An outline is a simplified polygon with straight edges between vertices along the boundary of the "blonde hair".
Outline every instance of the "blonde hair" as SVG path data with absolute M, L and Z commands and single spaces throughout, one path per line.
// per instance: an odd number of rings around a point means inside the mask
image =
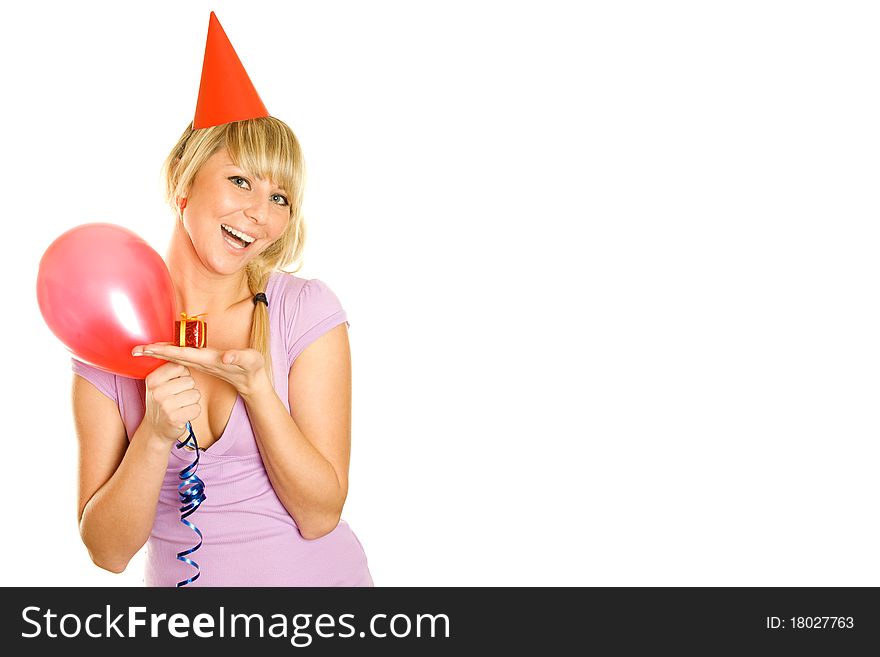
M 178 199 L 185 196 L 197 173 L 206 160 L 224 146 L 234 163 L 259 177 L 268 179 L 285 190 L 288 196 L 290 220 L 283 234 L 246 267 L 247 281 L 251 294 L 264 293 L 270 274 L 276 270 L 294 273 L 301 268 L 306 232 L 304 220 L 301 212 L 305 178 L 305 167 L 299 142 L 290 128 L 282 121 L 273 117 L 265 117 L 229 123 L 196 130 L 189 124 L 162 165 L 162 175 L 165 185 L 165 200 L 180 218 L 181 211 L 177 203 Z M 249 345 L 263 354 L 269 376 L 272 381 L 268 309 L 264 303 L 256 303 L 254 312 Z M 297 265 L 292 269 L 284 269 L 291 265 Z

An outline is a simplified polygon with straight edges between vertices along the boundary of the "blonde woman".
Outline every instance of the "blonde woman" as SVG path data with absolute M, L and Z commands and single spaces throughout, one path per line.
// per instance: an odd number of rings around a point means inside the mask
M 147 545 L 146 586 L 373 586 L 363 547 L 341 515 L 348 491 L 351 413 L 351 372 L 346 313 L 330 288 L 318 279 L 306 280 L 279 270 L 301 260 L 305 234 L 301 210 L 304 166 L 299 144 L 288 126 L 274 117 L 262 116 L 194 129 L 188 125 L 163 166 L 168 201 L 176 216 L 166 259 L 181 312 L 206 315 L 209 347 L 200 349 L 159 344 L 133 346 L 133 355 L 165 361 L 143 381 L 114 375 L 74 360 L 73 407 L 80 448 L 79 513 L 81 536 L 95 564 L 118 574 L 143 546 Z M 206 498 L 188 519 L 202 532 L 203 544 L 189 556 L 199 570 L 176 555 L 200 542 L 198 536 L 180 520 L 179 473 L 195 460 L 194 451 L 176 447 L 186 439 L 185 423 L 190 422 L 199 446 L 198 476 L 205 484 Z

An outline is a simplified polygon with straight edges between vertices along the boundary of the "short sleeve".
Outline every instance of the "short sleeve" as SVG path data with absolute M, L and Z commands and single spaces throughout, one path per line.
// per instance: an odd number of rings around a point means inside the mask
M 287 326 L 288 364 L 291 365 L 297 356 L 308 346 L 327 331 L 344 322 L 348 325 L 347 315 L 336 295 L 325 283 L 317 279 L 309 279 L 303 286 L 297 298 L 294 311 Z
M 92 383 L 96 388 L 113 401 L 118 403 L 118 396 L 115 375 L 104 371 L 87 364 L 75 358 L 71 358 L 72 368 L 74 373 L 82 377 Z

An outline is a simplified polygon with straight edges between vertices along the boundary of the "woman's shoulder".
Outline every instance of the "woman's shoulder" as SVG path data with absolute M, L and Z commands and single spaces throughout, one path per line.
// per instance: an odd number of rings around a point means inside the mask
M 280 271 L 275 271 L 270 274 L 266 287 L 267 297 L 286 298 L 289 296 L 297 296 L 307 282 L 307 279 L 299 277 L 291 273 Z
M 276 271 L 271 274 L 267 286 L 267 297 L 270 302 L 270 310 L 273 298 L 278 306 L 289 308 L 300 306 L 308 307 L 332 305 L 336 306 L 340 305 L 339 299 L 330 287 L 322 280 L 315 278 L 309 279 L 300 277 L 288 272 Z
M 274 272 L 267 286 L 267 296 L 270 314 L 285 329 L 289 358 L 288 362 L 292 363 L 297 353 L 303 349 L 309 342 L 337 324 L 348 321 L 347 315 L 339 299 L 330 287 L 323 281 L 317 278 L 307 279 L 284 272 Z
M 82 361 L 72 356 L 71 361 L 71 368 L 74 374 L 88 381 L 106 396 L 115 402 L 119 403 L 120 395 L 125 391 L 126 385 L 131 386 L 135 380 L 120 376 Z
M 273 272 L 267 287 L 266 295 L 269 302 L 269 311 L 283 327 L 288 369 L 299 354 L 311 343 L 336 325 L 348 322 L 347 314 L 339 299 L 330 287 L 323 281 L 317 278 L 307 279 L 284 272 Z

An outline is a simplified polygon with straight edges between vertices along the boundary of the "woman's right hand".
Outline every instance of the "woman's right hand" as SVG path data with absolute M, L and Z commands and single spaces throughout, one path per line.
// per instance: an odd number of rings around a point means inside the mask
M 195 387 L 195 383 L 187 367 L 168 361 L 149 374 L 145 380 L 146 387 L 145 412 L 144 419 L 149 425 L 153 434 L 170 442 L 176 442 L 184 436 L 186 423 L 196 419 L 201 414 L 200 393 Z

